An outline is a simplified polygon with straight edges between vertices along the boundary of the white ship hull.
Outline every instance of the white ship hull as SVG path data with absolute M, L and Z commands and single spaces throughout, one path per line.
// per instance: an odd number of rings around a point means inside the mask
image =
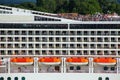
M 11 74 L 8 73 L 6 74 L 0 74 L 1 77 L 4 77 L 4 80 L 7 80 L 7 77 L 11 77 L 12 79 L 13 80 L 14 80 L 15 77 L 18 77 L 19 80 L 21 80 L 22 77 L 25 77 L 25 80 L 42 80 L 40 79 L 45 80 L 99 80 L 99 77 L 102 77 L 102 80 L 106 80 L 106 78 L 109 78 L 109 80 L 120 80 L 120 74 L 115 74 L 109 73 L 105 74 L 107 73 L 100 73 L 102 74 L 96 73 L 92 73 L 94 74 L 89 73 L 91 74 L 87 73 L 52 73 L 54 74 L 48 73 L 20 73 L 14 74 L 16 73 L 9 73 Z

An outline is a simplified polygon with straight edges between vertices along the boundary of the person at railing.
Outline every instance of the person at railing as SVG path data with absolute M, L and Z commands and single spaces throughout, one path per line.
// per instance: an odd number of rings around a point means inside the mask
M 22 71 L 20 66 L 19 68 L 18 66 L 18 72 L 21 72 Z
M 47 72 L 54 72 L 55 71 L 54 67 L 50 65 L 47 69 Z

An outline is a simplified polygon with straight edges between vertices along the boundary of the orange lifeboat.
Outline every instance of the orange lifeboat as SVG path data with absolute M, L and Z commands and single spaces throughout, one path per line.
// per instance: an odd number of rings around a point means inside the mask
M 39 58 L 39 61 L 38 59 L 40 66 L 41 64 L 48 65 L 59 65 L 61 63 L 61 59 L 57 57 L 42 57 L 44 58 Z
M 21 65 L 32 65 L 34 61 L 34 59 L 33 58 L 25 57 L 21 57 L 17 58 L 11 58 L 10 61 L 12 64 Z
M 115 65 L 117 61 L 115 58 L 94 58 L 94 60 L 93 60 L 95 64 L 102 65 Z
M 66 63 L 69 65 L 87 65 L 89 61 L 87 58 L 81 57 L 71 57 L 66 59 Z

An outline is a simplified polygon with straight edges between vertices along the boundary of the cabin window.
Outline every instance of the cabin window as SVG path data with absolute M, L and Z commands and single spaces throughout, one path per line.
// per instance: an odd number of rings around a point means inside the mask
M 72 66 L 70 66 L 70 70 L 74 70 L 74 67 Z

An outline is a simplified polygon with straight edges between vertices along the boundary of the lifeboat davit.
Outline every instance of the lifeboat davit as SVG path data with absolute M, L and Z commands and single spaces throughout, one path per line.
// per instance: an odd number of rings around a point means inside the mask
M 39 58 L 39 65 L 59 65 L 61 63 L 61 59 L 57 57 L 42 57 L 44 58 Z
M 5 59 L 0 59 L 0 65 L 5 65 Z
M 66 59 L 66 64 L 69 65 L 87 65 L 89 61 L 87 58 L 81 57 L 71 57 Z
M 25 57 L 20 58 L 22 57 L 18 58 L 11 58 L 10 61 L 12 64 L 21 65 L 32 65 L 34 61 L 34 59 L 33 58 Z
M 103 65 L 103 66 L 106 65 L 106 66 L 115 65 L 117 61 L 116 59 L 112 58 L 94 58 L 93 62 L 94 60 L 94 64 Z
M 0 65 L 2 65 L 2 60 L 0 60 Z

